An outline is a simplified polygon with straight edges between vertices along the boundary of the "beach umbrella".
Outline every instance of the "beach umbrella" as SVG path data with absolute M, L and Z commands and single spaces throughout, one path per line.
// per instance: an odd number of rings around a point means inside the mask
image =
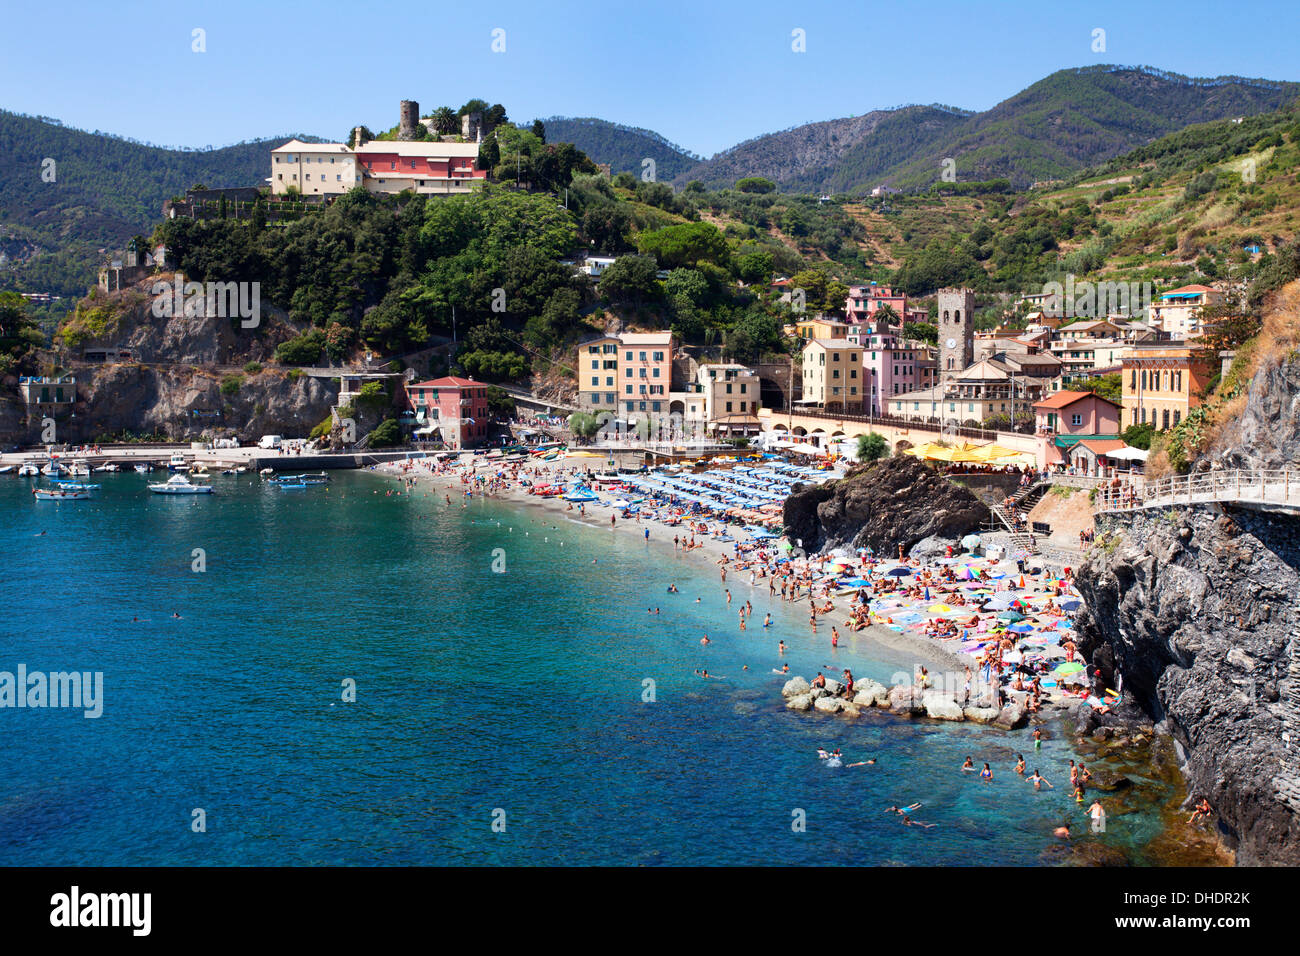
M 884 572 L 890 576 L 907 576 L 913 573 L 911 569 L 904 567 L 896 567 Z
M 788 540 L 784 540 L 779 544 L 780 549 L 787 552 L 793 550 L 793 545 Z
M 951 612 L 953 608 L 946 604 L 938 603 L 929 607 L 928 610 L 931 613 L 939 614 Z
M 1019 622 L 1021 623 L 1016 623 L 1007 628 L 1010 631 L 1017 633 L 1030 633 L 1034 630 L 1033 626 L 1027 623 Z
M 1084 671 L 1084 665 L 1076 661 L 1064 663 L 1058 666 L 1052 673 L 1059 676 L 1066 676 Z
M 1076 610 L 1082 607 L 1082 601 L 1072 599 L 1070 600 L 1064 601 L 1059 605 L 1063 610 L 1072 611 Z
M 1024 620 L 1024 616 L 1014 611 L 1009 610 L 1001 612 L 997 616 L 998 619 L 1009 623 L 1015 623 Z
M 961 539 L 961 545 L 965 548 L 972 549 L 978 546 L 981 542 L 981 537 L 976 534 L 969 534 Z
M 864 578 L 858 577 L 845 579 L 842 583 L 846 585 L 857 587 L 867 586 L 871 583 Z

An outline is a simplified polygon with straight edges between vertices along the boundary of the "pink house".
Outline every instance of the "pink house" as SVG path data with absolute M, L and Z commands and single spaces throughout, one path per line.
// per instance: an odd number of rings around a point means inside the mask
M 873 282 L 865 285 L 850 286 L 845 306 L 846 321 L 851 324 L 874 324 L 876 312 L 886 305 L 890 306 L 898 317 L 897 322 L 928 322 L 928 312 L 924 309 L 908 309 L 907 296 L 902 292 L 894 293 L 891 287 L 881 286 Z M 881 328 L 884 333 L 890 330 Z
M 1121 405 L 1090 392 L 1062 390 L 1035 404 L 1036 430 L 1043 443 L 1043 454 L 1039 457 L 1049 465 L 1067 465 L 1072 447 L 1085 440 L 1117 439 L 1120 429 Z
M 487 395 L 487 385 L 470 379 L 450 376 L 409 385 L 406 389 L 408 405 L 416 419 L 416 437 L 428 440 L 440 440 L 449 448 L 468 448 L 487 438 L 490 420 Z
M 887 334 L 863 333 L 862 334 L 855 340 L 851 334 L 849 339 L 862 348 L 864 371 L 864 405 L 873 416 L 886 414 L 888 400 L 892 397 L 934 385 L 935 363 L 924 343 L 906 340 Z

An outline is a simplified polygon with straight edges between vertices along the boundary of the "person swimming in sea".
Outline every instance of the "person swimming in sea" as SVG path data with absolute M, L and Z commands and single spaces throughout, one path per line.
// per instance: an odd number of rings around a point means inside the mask
M 1054 789 L 1052 784 L 1041 775 L 1037 769 L 1036 769 L 1033 775 L 1026 778 L 1027 781 L 1033 783 L 1036 790 L 1041 790 L 1041 785 L 1046 784 L 1050 789 Z
M 902 814 L 906 812 L 910 812 L 920 808 L 923 804 L 920 802 L 916 802 L 909 806 L 901 808 L 897 806 L 890 806 L 883 812 Z
M 903 814 L 902 819 L 903 826 L 917 826 L 925 828 L 932 828 L 938 825 L 936 824 L 911 820 L 907 814 Z
M 985 762 L 983 768 L 979 773 L 979 778 L 990 781 L 994 778 L 989 763 Z
M 848 768 L 868 765 L 874 765 L 876 762 L 876 758 L 870 758 L 864 761 L 855 762 L 847 765 Z
M 960 769 L 966 772 L 977 772 L 973 765 L 972 757 L 967 756 Z
M 1015 772 L 1019 775 L 1023 777 L 1025 773 L 1026 766 L 1025 759 L 1022 754 L 1017 754 L 1017 762 L 1015 766 Z

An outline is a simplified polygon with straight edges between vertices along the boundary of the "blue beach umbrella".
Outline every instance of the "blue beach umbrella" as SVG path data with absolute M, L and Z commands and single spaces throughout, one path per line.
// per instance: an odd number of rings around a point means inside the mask
M 1010 631 L 1023 634 L 1032 633 L 1034 629 L 1032 625 L 1022 622 L 1016 623 L 1007 628 Z
M 911 569 L 904 567 L 896 567 L 884 572 L 888 575 L 893 576 L 908 576 L 913 573 Z

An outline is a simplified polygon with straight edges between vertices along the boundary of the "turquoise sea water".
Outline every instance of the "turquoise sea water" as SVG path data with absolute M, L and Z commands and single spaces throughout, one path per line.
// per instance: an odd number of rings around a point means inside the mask
M 812 639 L 802 614 L 730 577 L 735 602 L 751 598 L 756 614 L 742 635 L 711 565 L 650 542 L 522 505 L 488 501 L 446 505 L 440 492 L 387 495 L 394 483 L 369 474 L 344 473 L 324 488 L 282 492 L 253 479 L 213 478 L 219 494 L 189 498 L 150 496 L 140 475 L 97 475 L 105 490 L 91 502 L 33 503 L 28 480 L 1 477 L 0 671 L 103 671 L 104 714 L 94 721 L 70 710 L 0 709 L 0 865 L 284 864 L 1036 864 L 1050 859 L 1051 829 L 1066 818 L 1083 831 L 1084 815 L 1067 792 L 1066 745 L 1055 732 L 1035 760 L 1027 733 L 898 719 L 873 713 L 854 721 L 785 712 L 775 644 L 784 637 L 792 670 L 810 678 L 822 664 L 883 680 L 913 663 L 847 634 L 832 652 L 827 625 Z M 1156 815 L 1112 816 L 1106 840 L 1137 846 L 1155 834 Z M 1058 788 L 1038 794 L 1010 772 L 1018 750 Z M 919 800 L 933 829 L 904 828 L 885 806 Z M 815 755 L 818 746 L 843 748 L 847 762 L 877 756 L 877 766 L 828 770 Z M 957 769 L 967 754 L 992 763 L 998 778 L 984 785 Z M 205 810 L 207 831 L 192 832 L 193 809 Z M 344 679 L 356 681 L 356 702 L 343 702 Z M 701 667 L 729 679 L 708 682 L 693 675 Z M 206 571 L 193 571 L 194 549 L 204 549 Z M 791 828 L 798 810 L 807 818 L 804 833 Z M 760 627 L 769 608 L 778 626 Z

